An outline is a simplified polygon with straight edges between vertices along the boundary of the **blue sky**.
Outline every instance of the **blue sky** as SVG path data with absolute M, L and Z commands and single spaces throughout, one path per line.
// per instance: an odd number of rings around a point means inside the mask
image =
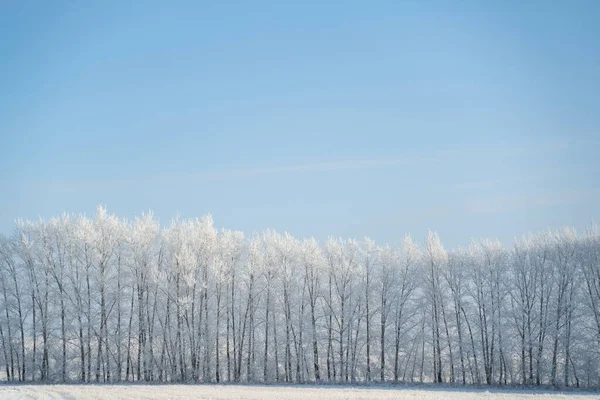
M 51 217 L 64 211 L 93 213 L 97 204 L 107 204 L 108 210 L 129 218 L 151 208 L 164 224 L 177 214 L 193 218 L 211 212 L 217 225 L 250 233 L 268 228 L 325 239 L 328 235 L 359 238 L 368 235 L 381 242 L 397 243 L 406 232 L 421 240 L 429 229 L 437 230 L 447 246 L 467 244 L 472 237 L 497 237 L 506 243 L 525 232 L 570 225 L 582 230 L 600 217 L 600 3 L 596 1 L 548 1 L 233 2 L 59 1 L 8 1 L 0 3 L 0 230 L 9 233 L 15 218 Z

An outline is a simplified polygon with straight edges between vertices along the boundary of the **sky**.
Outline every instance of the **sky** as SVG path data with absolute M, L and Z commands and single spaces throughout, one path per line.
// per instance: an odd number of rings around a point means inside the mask
M 0 233 L 10 234 L 16 218 L 48 218 L 65 212 L 92 214 L 99 203 L 123 218 L 131 218 L 151 209 L 165 226 L 177 215 L 191 219 L 211 212 L 217 227 L 242 230 L 248 235 L 271 228 L 301 237 L 371 237 L 381 243 L 398 243 L 406 233 L 421 241 L 429 229 L 437 231 L 446 247 L 466 245 L 475 237 L 497 238 L 507 244 L 526 232 L 570 226 L 582 231 L 600 217 L 600 1 L 304 1 L 300 2 L 160 1 L 0 1 Z

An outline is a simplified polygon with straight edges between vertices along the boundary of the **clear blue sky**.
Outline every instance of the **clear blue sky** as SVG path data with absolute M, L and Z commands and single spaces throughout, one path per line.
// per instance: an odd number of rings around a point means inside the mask
M 51 217 L 64 211 L 93 213 L 96 205 L 105 203 L 110 211 L 129 218 L 151 208 L 165 225 L 179 212 L 185 218 L 212 213 L 217 226 L 252 232 L 273 228 L 300 236 L 374 237 L 377 241 L 395 243 L 407 232 L 421 241 L 429 228 L 437 230 L 447 247 L 468 243 L 471 237 L 496 237 L 507 243 L 524 232 L 568 225 L 581 229 L 600 217 L 600 1 L 534 1 L 246 2 L 82 1 L 6 1 L 0 2 L 0 232 L 10 233 L 15 218 Z

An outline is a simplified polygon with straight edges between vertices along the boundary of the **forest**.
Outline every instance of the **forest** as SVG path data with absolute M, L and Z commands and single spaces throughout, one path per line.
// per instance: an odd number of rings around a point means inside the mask
M 15 382 L 225 382 L 278 383 L 424 382 L 463 385 L 503 385 L 599 387 L 600 383 L 600 230 L 593 224 L 580 234 L 570 228 L 524 235 L 507 246 L 496 240 L 480 239 L 455 249 L 446 249 L 434 231 L 418 242 L 407 235 L 396 245 L 380 245 L 369 239 L 300 239 L 270 230 L 246 238 L 242 232 L 215 228 L 211 215 L 196 219 L 176 218 L 163 228 L 151 212 L 127 221 L 99 206 L 94 216 L 65 214 L 48 220 L 17 221 L 11 234 L 0 237 L 0 380 Z

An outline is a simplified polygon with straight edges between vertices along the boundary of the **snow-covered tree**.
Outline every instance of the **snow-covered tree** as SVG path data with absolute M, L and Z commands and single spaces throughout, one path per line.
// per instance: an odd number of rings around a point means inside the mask
M 594 387 L 600 385 L 600 233 L 594 225 L 581 235 L 569 228 L 524 236 L 507 249 L 497 240 L 473 240 L 469 247 L 446 251 L 438 235 L 432 231 L 420 246 L 408 236 L 399 244 L 378 244 L 373 240 L 329 239 L 322 244 L 313 238 L 298 239 L 289 234 L 269 231 L 246 238 L 241 231 L 217 230 L 210 215 L 197 219 L 176 218 L 164 229 L 151 212 L 126 222 L 99 206 L 94 216 L 64 214 L 48 220 L 18 221 L 11 236 L 0 236 L 0 378 L 10 381 L 65 381 L 250 382 L 266 381 L 295 382 L 319 381 L 340 382 L 380 380 L 446 382 L 468 384 L 514 384 Z

